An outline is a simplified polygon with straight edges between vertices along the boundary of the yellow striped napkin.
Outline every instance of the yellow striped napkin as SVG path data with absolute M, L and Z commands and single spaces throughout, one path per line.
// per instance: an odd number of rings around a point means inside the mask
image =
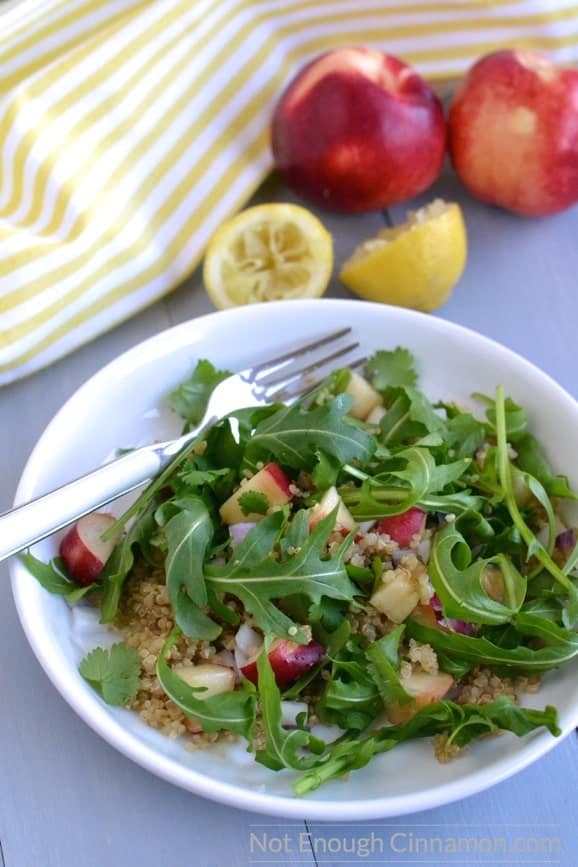
M 560 63 L 576 59 L 578 42 L 578 6 L 570 0 L 509 2 L 498 0 L 242 0 L 21 0 L 0 10 L 0 385 L 35 371 L 129 317 L 177 285 L 195 266 L 211 233 L 229 214 L 244 203 L 271 167 L 267 134 L 272 105 L 288 77 L 311 56 L 338 45 L 366 44 L 401 56 L 430 78 L 448 78 L 462 73 L 476 57 L 494 48 L 515 45 L 545 49 Z

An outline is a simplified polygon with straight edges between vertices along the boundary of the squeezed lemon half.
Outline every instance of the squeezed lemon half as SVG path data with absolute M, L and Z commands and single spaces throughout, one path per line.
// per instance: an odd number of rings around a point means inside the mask
M 363 243 L 343 265 L 339 275 L 343 283 L 354 292 L 366 299 L 430 312 L 445 303 L 463 272 L 467 258 L 467 234 L 461 209 L 457 204 L 436 200 L 420 210 L 408 214 L 407 222 L 381 231 L 378 236 Z
M 242 305 L 277 300 L 312 298 L 321 296 L 327 288 L 333 269 L 333 245 L 331 236 L 316 216 L 303 207 L 291 204 L 265 204 L 246 209 L 224 223 L 214 234 L 206 250 L 203 273 L 206 290 L 216 307 L 220 309 Z

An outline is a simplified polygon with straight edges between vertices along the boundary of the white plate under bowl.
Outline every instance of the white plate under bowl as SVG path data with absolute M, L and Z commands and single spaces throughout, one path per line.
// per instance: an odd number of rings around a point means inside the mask
M 94 376 L 71 397 L 46 429 L 28 461 L 16 495 L 19 504 L 98 466 L 118 448 L 145 443 L 178 431 L 181 423 L 165 407 L 166 394 L 188 375 L 198 358 L 209 358 L 218 366 L 236 370 L 279 353 L 280 349 L 349 324 L 366 354 L 381 348 L 407 347 L 416 355 L 421 384 L 429 396 L 467 403 L 474 390 L 492 394 L 500 382 L 510 396 L 525 406 L 556 470 L 565 472 L 577 486 L 578 405 L 560 386 L 531 364 L 505 348 L 473 332 L 440 319 L 402 309 L 366 303 L 325 299 L 316 301 L 263 304 L 205 316 L 163 332 L 122 355 Z M 480 791 L 517 772 L 555 746 L 558 741 L 543 730 L 519 739 L 509 734 L 479 742 L 456 762 L 442 765 L 435 760 L 430 740 L 411 742 L 373 760 L 368 767 L 351 774 L 347 780 L 331 782 L 303 800 L 292 796 L 293 771 L 274 773 L 255 763 L 242 745 L 190 753 L 179 743 L 157 734 L 129 710 L 107 707 L 78 674 L 78 662 L 87 650 L 112 639 L 95 614 L 82 604 L 71 609 L 65 601 L 44 591 L 14 557 L 11 565 L 14 596 L 22 624 L 33 650 L 50 679 L 76 712 L 101 736 L 127 756 L 159 776 L 197 794 L 236 807 L 285 817 L 352 821 L 401 815 L 447 803 Z M 547 675 L 539 694 L 530 696 L 532 706 L 556 705 L 564 735 L 578 724 L 578 665 L 574 664 Z M 35 554 L 46 560 L 56 554 L 58 537 L 36 545 Z

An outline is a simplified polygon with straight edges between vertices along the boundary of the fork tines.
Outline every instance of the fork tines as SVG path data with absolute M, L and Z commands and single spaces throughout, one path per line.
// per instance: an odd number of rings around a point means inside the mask
M 345 340 L 351 333 L 351 327 L 346 327 L 327 335 L 323 336 L 309 343 L 298 346 L 276 358 L 242 371 L 241 376 L 260 390 L 263 398 L 270 402 L 287 402 L 315 390 L 332 369 L 345 366 L 355 368 L 362 366 L 367 358 L 357 358 L 351 362 L 346 360 L 359 346 L 359 341 L 349 342 Z

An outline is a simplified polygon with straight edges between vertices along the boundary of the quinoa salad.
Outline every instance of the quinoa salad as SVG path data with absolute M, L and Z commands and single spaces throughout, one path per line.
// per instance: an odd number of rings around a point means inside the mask
M 524 412 L 498 385 L 495 395 L 473 394 L 479 412 L 446 402 L 432 403 L 419 388 L 416 363 L 408 349 L 376 351 L 361 372 L 338 369 L 301 402 L 240 410 L 213 424 L 173 460 L 120 518 L 98 512 L 81 519 L 61 540 L 59 556 L 47 565 L 26 552 L 22 558 L 31 573 L 50 591 L 96 607 L 119 640 L 109 648 L 97 647 L 80 662 L 80 673 L 108 704 L 124 706 L 169 738 L 181 738 L 185 749 L 202 749 L 215 743 L 244 739 L 255 760 L 274 771 L 299 771 L 293 789 L 300 797 L 367 764 L 376 756 L 410 740 L 428 738 L 442 763 L 459 756 L 474 741 L 506 730 L 521 737 L 540 727 L 559 735 L 556 708 L 539 706 L 541 677 L 578 655 L 578 542 L 565 507 L 577 498 L 565 476 L 554 474 Z M 204 359 L 169 397 L 169 406 L 183 418 L 185 430 L 195 429 L 214 387 L 228 375 Z

